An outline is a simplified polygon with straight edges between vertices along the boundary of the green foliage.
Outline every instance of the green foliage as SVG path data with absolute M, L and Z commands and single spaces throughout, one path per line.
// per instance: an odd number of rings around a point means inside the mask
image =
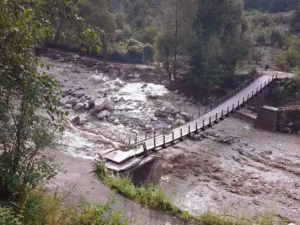
M 93 224 L 102 225 L 125 225 L 129 224 L 124 212 L 118 211 L 113 211 L 112 208 L 113 204 L 115 203 L 113 199 L 110 199 L 106 204 L 102 204 L 100 203 L 92 205 L 86 204 L 80 206 L 72 209 L 68 211 L 68 215 L 70 218 L 70 222 L 67 224 L 74 225 L 95 225 Z M 78 210 L 80 210 L 80 214 L 79 215 Z
M 0 207 L 0 224 L 7 225 L 22 225 L 21 220 L 20 221 L 21 217 L 19 214 L 18 216 L 14 215 L 14 214 L 11 208 L 4 208 Z
M 199 8 L 195 22 L 195 28 L 197 40 L 194 44 L 192 67 L 194 67 L 194 73 L 200 76 L 208 73 L 211 71 L 218 71 L 221 73 L 225 72 L 233 75 L 233 74 L 238 63 L 247 59 L 249 54 L 250 42 L 245 34 L 247 30 L 247 25 L 244 18 L 243 11 L 243 2 L 239 0 L 221 1 L 222 0 L 217 1 L 201 0 L 199 3 Z
M 144 63 L 152 62 L 154 59 L 155 51 L 154 47 L 150 44 L 146 44 L 143 48 L 144 57 L 143 60 Z
M 143 29 L 143 39 L 144 43 L 148 43 L 152 45 L 154 44 L 156 39 L 158 36 L 158 29 L 156 27 L 152 26 L 149 26 Z
M 272 94 L 273 96 L 276 100 L 278 102 L 285 100 L 286 102 L 289 98 L 293 99 L 300 100 L 300 77 L 298 74 L 295 78 L 289 79 L 279 86 L 278 86 L 273 89 L 272 90 Z
M 61 89 L 55 85 L 55 80 L 44 72 L 40 74 L 36 68 L 45 66 L 43 62 L 38 59 L 33 52 L 34 48 L 42 44 L 46 38 L 54 34 L 56 24 L 58 19 L 63 19 L 77 25 L 80 32 L 76 39 L 84 46 L 94 48 L 97 44 L 98 37 L 93 28 L 89 29 L 83 20 L 78 17 L 76 9 L 77 0 L 53 1 L 13 0 L 9 1 L 0 1 L 0 22 L 1 26 L 0 35 L 0 136 L 0 200 L 5 201 L 9 200 L 23 204 L 28 192 L 36 187 L 40 182 L 52 178 L 56 173 L 57 166 L 51 158 L 43 155 L 42 150 L 47 146 L 51 145 L 54 139 L 54 133 L 63 131 L 62 122 L 66 113 L 59 109 L 59 97 L 62 93 Z
M 257 38 L 257 43 L 261 45 L 266 45 L 267 44 L 267 40 L 268 38 L 266 33 L 261 33 Z
M 113 190 L 122 195 L 130 199 L 131 199 L 140 204 L 148 207 L 152 209 L 161 210 L 167 212 L 171 214 L 175 214 L 180 210 L 172 204 L 170 200 L 166 195 L 162 187 L 158 186 L 154 187 L 151 183 L 147 188 L 141 187 L 139 188 L 135 187 L 133 183 L 127 178 L 123 178 L 119 177 L 113 178 L 106 176 L 105 177 L 101 176 L 105 185 L 106 185 Z
M 282 50 L 278 52 L 275 59 L 275 63 L 276 65 L 279 69 L 284 71 L 291 72 L 292 69 L 298 66 L 300 66 L 300 52 L 293 48 L 291 48 L 287 50 Z

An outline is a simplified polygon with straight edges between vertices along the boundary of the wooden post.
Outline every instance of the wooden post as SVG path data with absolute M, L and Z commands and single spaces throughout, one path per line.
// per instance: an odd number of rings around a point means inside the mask
M 244 97 L 243 98 L 243 103 L 242 104 L 246 103 L 245 102 Z
M 203 118 L 203 129 L 205 126 L 205 120 Z
M 146 143 L 143 143 L 143 148 L 145 154 L 147 151 Z
M 172 130 L 172 142 L 174 142 L 174 132 Z
M 163 133 L 163 144 L 164 148 L 166 144 L 165 138 L 165 135 Z
M 239 107 L 240 103 L 239 105 L 239 101 L 238 99 L 238 103 L 237 107 Z
M 227 114 L 229 114 L 229 107 L 227 107 Z
M 198 130 L 198 123 L 196 121 L 196 133 Z
M 222 109 L 222 119 L 224 115 L 223 110 Z
M 190 124 L 188 127 L 188 134 L 192 133 L 190 131 Z
M 181 140 L 183 136 L 182 130 L 181 128 L 180 130 Z
M 209 118 L 209 125 L 211 125 L 211 115 Z
M 217 121 L 218 117 L 217 119 L 217 114 L 216 112 L 215 121 L 216 123 Z

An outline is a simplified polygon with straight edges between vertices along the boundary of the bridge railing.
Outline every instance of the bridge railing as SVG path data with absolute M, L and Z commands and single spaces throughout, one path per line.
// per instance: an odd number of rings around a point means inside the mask
M 259 78 L 262 74 L 258 74 L 252 76 L 240 85 L 235 89 L 231 91 L 224 96 L 214 101 L 206 108 L 204 112 L 200 113 L 200 109 L 198 117 L 194 117 L 190 118 L 186 121 L 186 124 L 190 122 L 199 118 L 217 107 L 234 96 L 249 85 L 254 81 Z M 152 131 L 147 133 L 151 135 L 150 137 L 145 134 L 145 138 L 139 141 L 136 134 L 132 139 L 130 137 L 129 140 L 128 145 L 132 145 L 137 146 L 142 145 L 149 140 L 154 140 L 154 147 L 156 142 L 161 142 L 161 139 L 164 139 L 166 134 L 170 134 L 171 132 L 174 137 L 174 131 L 176 132 L 187 133 L 177 128 L 183 126 L 181 125 L 177 126 L 172 126 L 170 130 L 163 128 Z M 215 117 L 209 117 L 208 123 L 203 120 L 203 124 L 199 125 L 199 127 L 209 126 L 213 123 L 222 118 L 226 115 L 235 110 L 235 107 L 233 103 L 232 109 L 227 108 L 226 112 L 222 110 L 221 114 L 218 115 L 217 113 Z M 252 96 L 248 95 L 240 104 L 239 101 L 237 107 L 243 104 L 264 88 L 269 83 L 265 82 L 265 84 L 260 86 L 257 90 L 252 92 Z M 277 74 L 268 80 L 269 82 L 276 78 L 277 78 Z M 197 131 L 197 124 L 195 124 L 195 128 Z M 191 130 L 191 127 L 187 128 L 187 129 Z

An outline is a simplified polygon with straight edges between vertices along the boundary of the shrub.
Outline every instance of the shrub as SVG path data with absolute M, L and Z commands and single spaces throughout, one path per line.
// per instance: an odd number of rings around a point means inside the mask
M 292 48 L 291 48 L 287 50 L 282 50 L 278 52 L 275 58 L 275 65 L 281 70 L 289 72 L 294 68 L 298 66 L 300 66 L 300 52 Z
M 149 44 L 146 44 L 143 49 L 144 57 L 143 61 L 145 62 L 143 63 L 147 63 L 153 61 L 154 57 L 155 51 L 153 46 Z
M 4 208 L 0 207 L 0 224 L 7 225 L 22 225 L 21 220 L 20 222 L 21 217 L 20 215 L 16 216 L 13 213 L 12 209 L 10 208 Z
M 126 53 L 126 58 L 129 62 L 138 63 L 142 63 L 144 58 L 144 56 L 143 47 L 138 45 L 136 45 L 128 47 L 128 49 Z
M 264 33 L 263 33 L 259 34 L 259 36 L 257 38 L 257 43 L 261 45 L 266 45 L 267 43 L 267 39 L 268 39 L 266 34 Z
M 70 225 L 95 225 L 93 224 L 102 225 L 125 225 L 129 224 L 129 223 L 124 213 L 120 211 L 113 211 L 111 206 L 115 203 L 112 197 L 106 204 L 100 204 L 102 203 L 95 204 L 92 206 L 88 204 L 86 205 L 82 205 L 77 208 L 73 208 L 72 210 L 69 210 L 68 214 L 70 218 Z M 80 211 L 80 213 L 78 213 L 78 208 Z
M 153 26 L 149 26 L 143 29 L 143 39 L 144 43 L 151 43 L 149 44 L 153 45 L 158 35 L 158 29 Z
M 135 39 L 131 39 L 128 41 L 127 48 L 128 49 L 133 46 L 143 46 L 143 44 Z
M 114 45 L 114 50 L 111 57 L 113 59 L 111 60 L 118 61 L 125 61 L 126 51 L 127 53 L 127 44 L 124 42 L 119 42 Z

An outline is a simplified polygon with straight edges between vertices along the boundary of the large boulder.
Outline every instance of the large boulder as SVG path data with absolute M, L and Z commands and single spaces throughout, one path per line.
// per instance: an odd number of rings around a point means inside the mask
M 94 102 L 95 110 L 98 112 L 102 111 L 106 105 L 106 99 L 96 99 Z
M 113 65 L 108 65 L 104 68 L 104 72 L 110 72 L 108 71 L 115 68 L 115 66 Z
M 99 84 L 103 82 L 103 78 L 101 76 L 97 75 L 92 75 L 90 79 L 90 81 L 94 84 Z
M 109 111 L 114 111 L 115 109 L 115 105 L 113 101 L 103 98 L 104 99 L 96 99 L 94 102 L 96 112 L 99 112 L 105 109 Z
M 174 125 L 177 126 L 181 126 L 185 124 L 185 121 L 182 119 L 177 119 Z
M 109 111 L 105 110 L 104 110 L 98 114 L 97 118 L 102 120 L 106 118 L 110 117 L 111 113 Z
M 119 79 L 118 78 L 115 82 L 115 85 L 119 87 L 122 87 L 126 84 L 124 82 Z
M 82 103 L 78 103 L 74 106 L 74 110 L 79 110 L 84 107 L 84 104 Z
M 158 109 L 154 112 L 154 116 L 157 117 L 167 117 L 169 113 L 163 111 L 159 109 Z
M 114 69 L 110 69 L 108 73 L 109 77 L 112 79 L 116 79 L 117 78 L 119 74 L 117 70 Z
M 174 121 L 175 120 L 171 117 L 168 117 L 166 120 L 167 123 L 172 124 Z
M 105 109 L 109 111 L 114 111 L 115 109 L 115 105 L 113 101 L 106 99 L 105 105 Z

